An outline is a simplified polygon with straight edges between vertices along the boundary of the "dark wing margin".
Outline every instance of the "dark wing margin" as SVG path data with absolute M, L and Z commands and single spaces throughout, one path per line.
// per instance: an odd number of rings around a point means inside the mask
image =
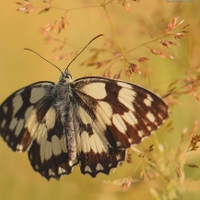
M 79 105 L 78 115 L 81 126 L 80 130 L 78 151 L 82 174 L 89 173 L 93 178 L 100 172 L 107 174 L 109 173 L 110 169 L 117 167 L 118 163 L 122 162 L 125 158 L 125 152 L 131 145 L 140 143 L 143 138 L 147 137 L 161 125 L 168 117 L 168 107 L 161 98 L 148 90 L 136 85 L 122 81 L 98 77 L 86 77 L 76 80 L 73 88 L 75 97 Z

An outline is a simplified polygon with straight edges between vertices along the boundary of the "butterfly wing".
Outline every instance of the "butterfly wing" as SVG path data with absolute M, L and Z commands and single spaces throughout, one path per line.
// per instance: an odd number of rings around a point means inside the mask
M 58 115 L 52 105 L 53 99 L 51 95 L 50 95 L 56 85 L 51 82 L 38 82 L 23 88 L 15 92 L 2 103 L 0 111 L 0 133 L 3 138 L 12 149 L 14 151 L 24 152 L 24 151 L 28 150 L 29 159 L 33 168 L 46 178 L 50 180 L 50 177 L 59 178 L 63 174 L 67 174 L 71 173 L 72 167 L 79 162 L 77 159 L 70 161 L 66 148 L 66 137 L 63 133 L 63 128 Z
M 125 150 L 134 144 L 138 144 L 142 139 L 148 136 L 162 124 L 168 116 L 168 108 L 164 101 L 153 93 L 143 88 L 133 84 L 121 81 L 98 77 L 85 77 L 76 80 L 74 85 L 75 97 L 79 104 L 78 116 L 78 120 L 81 125 L 80 128 L 80 134 L 77 139 L 78 143 L 78 150 L 81 168 L 81 173 L 87 173 L 94 177 L 100 172 L 108 174 L 111 168 L 115 168 L 119 162 L 124 160 L 125 156 Z

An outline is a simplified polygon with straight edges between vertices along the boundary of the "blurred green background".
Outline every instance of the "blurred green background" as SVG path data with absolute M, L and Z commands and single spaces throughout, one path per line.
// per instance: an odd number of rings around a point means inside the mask
M 34 50 L 63 69 L 71 59 L 55 61 L 51 59 L 57 54 L 72 51 L 83 47 L 92 38 L 101 33 L 106 35 L 93 42 L 70 67 L 70 71 L 74 79 L 90 74 L 101 75 L 102 71 L 82 66 L 81 63 L 89 57 L 91 48 L 101 48 L 108 38 L 113 38 L 111 27 L 105 13 L 97 1 L 85 1 L 55 0 L 51 3 L 56 7 L 67 9 L 72 9 L 67 14 L 68 25 L 65 31 L 61 31 L 59 35 L 57 33 L 51 34 L 53 38 L 67 38 L 66 45 L 59 53 L 51 51 L 60 45 L 58 41 L 46 44 L 40 29 L 44 24 L 60 19 L 64 11 L 59 9 L 52 9 L 47 13 L 38 14 L 44 4 L 38 0 L 31 3 L 39 7 L 34 12 L 27 14 L 15 10 L 20 6 L 11 1 L 2 3 L 0 7 L 1 16 L 0 21 L 0 103 L 16 90 L 29 84 L 42 80 L 57 81 L 60 74 L 57 70 L 32 53 L 22 50 L 26 47 Z M 0 199 L 50 199 L 95 199 L 100 200 L 107 199 L 112 200 L 125 199 L 156 199 L 150 191 L 160 189 L 159 185 L 164 190 L 163 185 L 153 180 L 145 181 L 140 176 L 142 165 L 140 165 L 141 159 L 135 156 L 131 164 L 124 163 L 123 166 L 119 166 L 116 171 L 108 176 L 100 174 L 94 179 L 87 175 L 82 175 L 76 166 L 71 175 L 62 177 L 60 181 L 52 180 L 48 182 L 32 169 L 26 153 L 13 153 L 1 138 L 0 143 Z M 117 34 L 123 47 L 128 50 L 151 40 L 147 35 L 140 33 L 143 31 L 142 20 L 153 30 L 172 21 L 174 17 L 180 17 L 180 20 L 185 19 L 185 24 L 190 24 L 188 38 L 176 41 L 182 46 L 170 48 L 170 52 L 174 56 L 174 60 L 161 58 L 150 53 L 146 47 L 140 48 L 133 53 L 133 57 L 144 56 L 151 58 L 147 66 L 150 70 L 150 77 L 145 79 L 143 75 L 136 75 L 134 79 L 137 83 L 151 89 L 157 90 L 160 95 L 166 91 L 168 85 L 176 79 L 183 79 L 192 75 L 192 70 L 198 72 L 199 68 L 199 49 L 200 17 L 200 2 L 196 0 L 181 2 L 176 1 L 167 2 L 163 0 L 141 0 L 140 4 L 129 0 L 131 7 L 128 13 L 123 6 L 114 1 L 107 8 Z M 165 149 L 165 157 L 175 156 L 179 139 L 184 128 L 192 129 L 194 120 L 200 120 L 200 103 L 191 95 L 183 95 L 177 101 L 178 103 L 171 108 L 170 122 L 173 130 L 162 132 L 162 128 L 156 134 L 158 138 L 152 136 L 138 146 L 142 149 L 147 149 L 149 145 L 155 144 L 158 139 Z M 199 199 L 200 191 L 200 184 L 198 180 L 200 176 L 200 169 L 183 167 L 184 183 L 176 179 L 180 185 L 174 187 L 176 192 L 176 187 L 182 188 L 182 199 Z M 122 180 L 130 175 L 135 181 L 125 192 L 121 187 Z M 200 165 L 199 150 L 192 152 L 187 162 Z M 184 142 L 182 150 L 183 154 L 187 147 L 188 143 Z M 176 176 L 176 168 L 172 176 Z M 177 199 L 175 195 L 171 196 Z M 135 170 L 138 165 L 139 169 Z

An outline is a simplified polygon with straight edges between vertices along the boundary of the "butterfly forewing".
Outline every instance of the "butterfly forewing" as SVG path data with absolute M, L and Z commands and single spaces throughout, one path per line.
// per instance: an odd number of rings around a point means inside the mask
M 15 151 L 24 151 L 30 146 L 35 134 L 31 135 L 27 132 L 27 125 L 31 123 L 33 128 L 37 127 L 37 122 L 33 120 L 33 113 L 36 112 L 35 106 L 43 97 L 48 91 L 48 89 L 52 87 L 54 83 L 48 82 L 40 82 L 33 84 L 18 90 L 14 93 L 7 99 L 1 104 L 2 113 L 0 117 L 0 133 L 3 138 L 11 148 Z
M 19 90 L 13 94 L 1 104 L 0 115 L 0 132 L 3 138 L 14 151 L 23 151 L 28 150 L 29 159 L 33 168 L 43 176 L 48 179 L 52 177 L 58 178 L 62 175 L 71 173 L 73 166 L 79 163 L 82 174 L 87 173 L 94 177 L 100 172 L 108 174 L 112 168 L 114 168 L 125 159 L 125 151 L 133 144 L 138 144 L 144 137 L 148 136 L 161 125 L 168 116 L 168 109 L 165 103 L 153 93 L 141 87 L 121 81 L 99 77 L 86 77 L 78 79 L 73 82 L 70 79 L 71 75 L 67 72 L 62 74 L 58 84 L 47 82 L 39 82 L 28 86 Z
M 124 82 L 116 80 L 97 77 L 84 77 L 86 78 L 79 79 L 75 81 L 76 95 L 79 95 L 80 101 L 84 102 L 84 98 L 88 100 L 83 105 L 79 113 L 83 113 L 83 109 L 89 116 L 91 121 L 90 124 L 94 124 L 101 130 L 103 135 L 106 139 L 110 146 L 114 148 L 128 148 L 132 144 L 136 144 L 140 142 L 143 137 L 151 135 L 149 134 L 158 128 L 168 116 L 168 108 L 164 101 L 157 96 L 153 93 L 139 86 Z M 86 105 L 88 101 L 92 103 Z

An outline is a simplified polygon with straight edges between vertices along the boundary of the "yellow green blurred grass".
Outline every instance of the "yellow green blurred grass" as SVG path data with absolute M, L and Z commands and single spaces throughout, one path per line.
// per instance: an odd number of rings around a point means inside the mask
M 121 188 L 120 182 L 115 181 L 130 176 L 133 172 L 141 159 L 135 156 L 132 163 L 119 166 L 116 171 L 108 176 L 101 174 L 94 179 L 80 173 L 79 166 L 75 167 L 71 175 L 62 177 L 60 181 L 51 180 L 50 182 L 46 181 L 39 173 L 34 172 L 28 160 L 27 154 L 13 153 L 1 138 L 0 143 L 0 199 L 31 199 L 84 199 L 91 200 L 95 199 L 100 200 L 107 199 L 112 200 L 125 199 L 154 199 L 149 189 L 160 189 L 159 186 L 164 187 L 162 180 L 153 179 L 148 182 L 143 181 L 140 177 L 141 168 L 134 173 L 133 178 L 141 181 L 132 183 L 131 187 L 125 191 Z M 159 21 L 157 18 L 162 17 L 170 22 L 174 17 L 178 16 L 186 21 L 186 24 L 190 24 L 188 38 L 177 42 L 181 44 L 181 47 L 171 47 L 175 60 L 166 59 L 162 59 L 148 52 L 144 47 L 136 51 L 137 56 L 144 54 L 151 58 L 147 67 L 151 71 L 150 75 L 150 79 L 146 79 L 142 76 L 136 74 L 135 79 L 137 83 L 149 88 L 157 89 L 159 94 L 163 94 L 170 82 L 176 79 L 186 77 L 189 67 L 198 68 L 199 64 L 200 41 L 199 38 L 199 13 L 200 3 L 196 1 L 183 3 L 178 2 L 168 3 L 165 1 L 154 0 L 152 1 L 142 1 L 139 3 L 130 2 L 131 6 L 131 10 L 127 13 L 122 6 L 114 3 L 108 9 L 121 42 L 125 46 L 130 49 L 152 39 L 140 34 L 139 32 L 139 17 L 155 26 L 160 24 L 153 24 Z M 0 86 L 1 93 L 0 102 L 1 102 L 16 90 L 31 83 L 43 80 L 57 81 L 59 76 L 59 72 L 41 59 L 27 51 L 23 51 L 24 47 L 32 48 L 49 60 L 53 57 L 52 50 L 56 45 L 46 45 L 43 40 L 43 36 L 39 33 L 39 27 L 50 21 L 52 22 L 60 16 L 62 12 L 54 10 L 50 13 L 40 14 L 40 15 L 35 12 L 31 14 L 26 14 L 15 11 L 17 7 L 14 2 L 4 2 L 0 8 L 1 16 L 0 23 Z M 169 121 L 173 122 L 173 129 L 170 133 L 161 128 L 157 133 L 156 140 L 154 135 L 144 141 L 139 147 L 142 151 L 146 149 L 157 140 L 162 144 L 165 149 L 165 158 L 174 162 L 173 157 L 177 149 L 177 143 L 181 135 L 182 131 L 185 127 L 192 128 L 194 120 L 200 120 L 200 104 L 191 95 L 185 95 L 176 100 L 180 103 L 172 108 Z M 106 38 L 112 37 L 111 29 L 103 11 L 100 7 L 95 7 L 88 9 L 81 9 L 68 13 L 69 26 L 66 31 L 61 33 L 61 36 L 66 35 L 68 43 L 80 48 L 84 46 L 89 40 L 98 34 L 104 33 Z M 194 179 L 200 176 L 200 170 L 197 168 L 193 169 L 186 166 L 181 166 L 186 178 L 182 188 L 182 199 L 192 199 L 197 200 L 199 195 L 200 181 Z M 72 65 L 70 70 L 74 78 L 91 74 L 101 75 L 99 71 L 81 66 L 81 63 L 90 56 L 90 52 L 86 50 Z M 65 8 L 71 8 L 80 7 L 88 5 L 99 5 L 96 1 L 87 1 L 87 4 L 80 1 L 73 2 L 69 1 L 53 1 L 53 4 Z M 188 155 L 187 163 L 200 165 L 199 150 Z M 62 61 L 52 61 L 63 70 L 69 61 L 64 60 Z M 100 38 L 91 45 L 91 47 L 101 47 L 104 39 Z M 173 179 L 177 181 L 174 185 L 180 188 L 181 180 Z M 40 1 L 32 2 L 37 5 L 43 5 Z M 67 46 L 66 51 L 73 49 L 73 46 Z M 185 152 L 187 144 L 181 149 Z M 171 192 L 176 192 L 176 189 L 172 187 Z M 174 168 L 174 176 L 175 176 L 177 168 Z M 172 168 L 174 163 L 169 163 Z M 173 167 L 177 166 L 176 162 Z M 179 186 L 176 184 L 180 182 Z

